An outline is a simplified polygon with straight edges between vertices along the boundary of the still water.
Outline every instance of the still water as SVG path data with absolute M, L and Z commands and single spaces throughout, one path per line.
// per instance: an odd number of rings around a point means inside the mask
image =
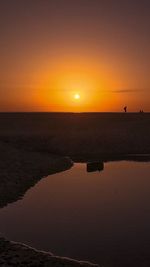
M 75 164 L 73 168 L 67 171 L 44 178 L 26 193 L 23 199 L 11 204 L 0 210 L 0 231 L 2 235 L 11 240 L 22 242 L 43 250 L 50 251 L 56 255 L 72 257 L 81 260 L 87 260 L 99 263 L 104 262 L 109 259 L 124 257 L 145 257 L 149 255 L 150 241 L 150 163 L 122 162 L 106 163 L 104 171 L 87 173 L 85 164 Z

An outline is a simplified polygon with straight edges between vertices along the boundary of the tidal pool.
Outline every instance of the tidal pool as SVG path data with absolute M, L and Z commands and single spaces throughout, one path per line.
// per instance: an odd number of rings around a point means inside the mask
M 39 182 L 25 194 L 24 198 L 0 210 L 0 230 L 1 234 L 10 240 L 22 242 L 38 249 L 50 251 L 56 255 L 69 257 L 80 260 L 86 260 L 99 263 L 111 262 L 128 257 L 133 260 L 138 257 L 148 257 L 150 248 L 150 163 L 141 163 L 123 161 L 121 162 L 106 163 L 103 171 L 99 172 L 86 172 L 86 164 L 77 163 L 70 170 L 44 178 Z

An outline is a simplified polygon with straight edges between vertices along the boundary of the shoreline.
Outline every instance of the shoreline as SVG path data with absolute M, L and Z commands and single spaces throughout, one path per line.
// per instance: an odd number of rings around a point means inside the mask
M 26 150 L 16 148 L 9 144 L 6 144 L 0 141 L 0 158 L 1 156 L 0 165 L 0 209 L 8 204 L 18 200 L 18 199 L 22 198 L 28 189 L 36 184 L 40 180 L 45 177 L 51 174 L 54 174 L 58 172 L 64 171 L 72 167 L 73 163 L 68 157 L 64 157 L 54 156 L 51 154 L 46 154 L 38 152 L 32 151 L 24 151 Z
M 121 161 L 125 161 L 142 162 L 150 162 L 150 155 L 149 153 L 145 154 L 146 153 L 142 153 L 138 154 L 106 154 L 100 155 L 102 154 L 84 155 L 74 155 L 69 157 L 74 161 L 72 162 L 78 163 L 82 163 L 95 162 L 104 162 L 102 163 L 112 162 L 117 161 L 115 162 Z
M 29 188 L 33 186 L 40 180 L 46 176 L 59 172 L 64 171 L 72 167 L 73 163 L 69 158 L 43 154 L 38 152 L 31 152 L 17 149 L 10 145 L 0 142 L 0 150 L 1 156 L 0 167 L 1 171 L 0 176 L 0 209 L 8 205 L 8 204 L 16 201 L 23 197 L 26 192 Z M 6 240 L 4 237 L 0 237 L 0 266 L 64 266 L 99 266 L 88 262 L 77 261 L 72 259 L 55 256 L 50 253 L 42 251 L 37 250 L 24 244 L 18 243 L 11 241 Z
M 57 256 L 54 255 L 50 252 L 41 251 L 26 245 L 25 244 L 11 241 L 9 241 L 2 237 L 0 237 L 0 266 L 5 266 L 3 267 L 12 266 L 23 266 L 27 267 L 31 266 L 40 267 L 63 266 L 74 267 L 78 266 L 89 267 L 96 267 L 100 266 L 98 264 L 94 264 L 87 261 L 80 261 L 65 257 L 61 257 Z

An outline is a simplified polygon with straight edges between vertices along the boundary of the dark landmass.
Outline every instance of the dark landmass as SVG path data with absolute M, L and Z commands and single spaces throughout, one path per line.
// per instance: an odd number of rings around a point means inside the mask
M 112 155 L 116 157 L 117 155 L 122 156 L 130 154 L 150 154 L 150 113 L 126 113 L 128 114 L 120 113 L 83 113 L 79 114 L 67 113 L 68 114 L 60 113 L 0 113 L 0 125 L 2 125 L 0 133 L 0 139 L 6 142 L 12 143 L 16 146 L 35 151 L 50 153 L 57 155 L 69 156 L 75 159 L 88 157 L 103 158 L 112 158 Z
M 4 207 L 9 203 L 16 201 L 22 197 L 29 188 L 35 185 L 38 181 L 44 177 L 54 173 L 63 171 L 70 168 L 73 164 L 69 158 L 65 157 L 58 157 L 51 155 L 44 154 L 37 152 L 33 152 L 26 151 L 22 149 L 13 148 L 10 144 L 6 144 L 0 141 L 0 208 Z

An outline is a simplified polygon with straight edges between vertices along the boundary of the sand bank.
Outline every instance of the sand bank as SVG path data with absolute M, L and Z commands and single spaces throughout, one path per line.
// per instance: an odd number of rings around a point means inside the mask
M 0 207 L 6 206 L 7 204 L 15 201 L 22 197 L 25 193 L 30 187 L 35 185 L 40 179 L 51 174 L 69 169 L 73 164 L 69 158 L 65 157 L 60 157 L 54 156 L 50 154 L 44 154 L 36 152 L 31 152 L 20 149 L 15 148 L 9 144 L 5 144 L 2 142 L 0 142 L 0 201 Z

